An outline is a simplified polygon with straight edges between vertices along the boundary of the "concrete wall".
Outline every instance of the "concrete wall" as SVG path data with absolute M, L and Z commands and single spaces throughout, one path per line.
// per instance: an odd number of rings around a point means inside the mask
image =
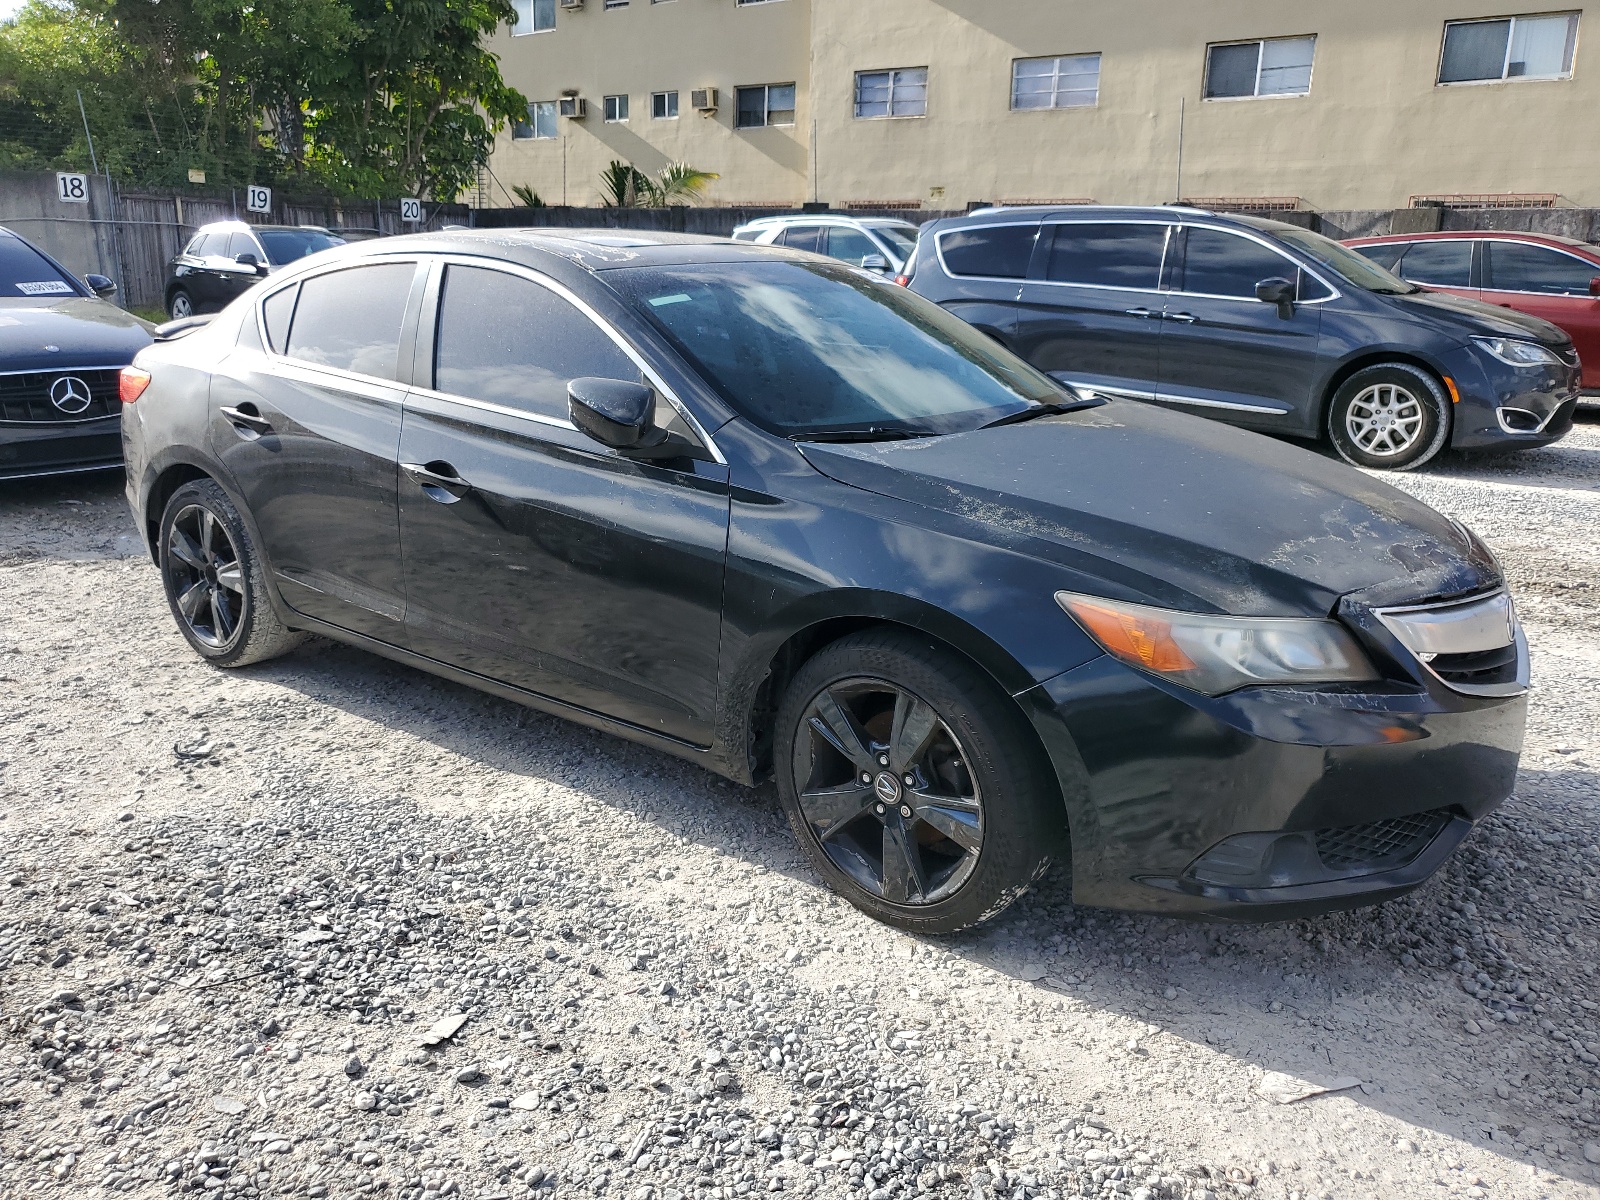
M 562 122 L 563 140 L 500 142 L 492 165 L 500 184 L 531 183 L 548 202 L 565 200 L 593 204 L 599 171 L 614 157 L 650 171 L 675 158 L 724 174 L 711 199 L 726 204 L 920 200 L 927 208 L 961 208 L 974 201 L 1089 198 L 1108 203 L 1163 203 L 1178 199 L 1179 121 L 1183 110 L 1183 197 L 1296 196 L 1322 212 L 1404 207 L 1413 194 L 1550 192 L 1577 206 L 1600 205 L 1600 126 L 1587 117 L 1600 109 L 1599 4 L 1572 3 L 1581 16 L 1572 79 L 1440 86 L 1436 82 L 1445 20 L 1538 10 L 1538 6 L 1463 6 L 1460 0 L 1205 0 L 785 0 L 741 7 L 732 0 L 637 0 L 618 10 L 591 0 L 581 12 L 560 11 L 554 32 L 496 39 L 507 80 L 537 100 L 575 86 L 592 104 L 586 123 Z M 1203 100 L 1208 42 L 1307 34 L 1318 38 L 1308 96 Z M 1022 113 L 1010 110 L 1011 68 L 1017 57 L 1101 53 L 1099 102 L 1092 107 Z M 928 114 L 920 118 L 857 121 L 853 115 L 854 75 L 862 70 L 921 66 L 929 70 Z M 790 130 L 734 130 L 733 87 L 794 78 L 800 85 L 798 124 Z M 687 112 L 688 89 L 707 84 L 722 88 L 723 109 L 709 122 Z M 678 88 L 685 109 L 676 123 L 650 120 L 649 94 L 666 86 Z M 622 91 L 633 99 L 629 124 L 606 126 L 598 110 L 601 96 Z M 492 182 L 493 203 L 511 203 Z
M 676 160 L 723 175 L 708 194 L 718 204 L 793 205 L 808 199 L 810 0 L 777 0 L 738 6 L 731 0 L 634 0 L 624 8 L 604 9 L 602 0 L 590 0 L 581 11 L 558 10 L 553 31 L 522 35 L 500 31 L 492 42 L 507 82 L 533 101 L 555 101 L 566 89 L 575 89 L 589 102 L 586 121 L 560 119 L 558 140 L 516 140 L 503 132 L 492 157 L 491 204 L 515 204 L 507 188 L 528 184 L 550 205 L 600 203 L 599 176 L 611 160 L 626 160 L 649 174 Z M 796 83 L 796 118 L 794 126 L 739 130 L 734 129 L 736 86 Z M 675 121 L 651 118 L 651 93 L 677 89 L 681 113 Z M 690 107 L 690 90 L 709 86 L 720 89 L 720 110 L 712 117 L 701 116 Z M 608 94 L 630 95 L 630 119 L 625 123 L 605 123 L 602 100 Z
M 91 176 L 89 204 L 64 204 L 56 196 L 56 175 L 52 172 L 0 172 L 0 224 L 34 244 L 80 278 L 91 272 L 119 279 L 109 222 L 111 207 L 105 179 Z

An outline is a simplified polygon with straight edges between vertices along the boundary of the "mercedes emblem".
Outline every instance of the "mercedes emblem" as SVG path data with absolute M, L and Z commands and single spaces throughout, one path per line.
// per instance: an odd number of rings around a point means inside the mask
M 49 396 L 54 406 L 63 413 L 74 415 L 83 413 L 92 403 L 92 396 L 88 384 L 77 376 L 60 376 L 50 385 Z

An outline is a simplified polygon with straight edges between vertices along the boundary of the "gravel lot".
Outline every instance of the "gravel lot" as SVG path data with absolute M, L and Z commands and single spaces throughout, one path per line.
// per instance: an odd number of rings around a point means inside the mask
M 1517 796 L 1419 893 L 1380 909 L 1273 927 L 1211 927 L 1075 909 L 1057 876 L 974 935 L 923 940 L 876 925 L 824 891 L 793 852 L 771 788 L 746 792 L 673 760 L 323 641 L 237 674 L 203 666 L 175 631 L 120 497 L 121 478 L 0 485 L 0 1130 L 0 1196 L 278 1196 L 719 1198 L 776 1192 L 819 1197 L 1594 1197 L 1600 1174 L 1600 422 L 1589 416 L 1562 445 L 1522 456 L 1458 459 L 1396 482 L 1479 530 L 1503 556 L 1531 634 L 1538 688 Z M 1287 1105 L 1262 1096 L 1272 1072 L 1359 1086 Z M 424 1046 L 429 1029 L 451 1013 L 466 1017 L 454 1034 Z

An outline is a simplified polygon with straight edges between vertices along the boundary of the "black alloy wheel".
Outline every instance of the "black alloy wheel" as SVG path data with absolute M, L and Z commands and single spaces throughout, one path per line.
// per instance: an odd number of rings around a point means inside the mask
M 181 485 L 168 501 L 158 527 L 157 554 L 167 601 L 184 637 L 201 656 L 218 666 L 241 666 L 281 655 L 300 643 L 307 636 L 284 625 L 268 601 L 264 573 L 248 529 L 228 495 L 215 482 L 205 478 Z
M 824 880 L 850 902 L 878 920 L 921 933 L 953 932 L 980 923 L 1003 910 L 1041 876 L 1066 840 L 1065 812 L 1051 762 L 1013 700 L 974 664 L 924 636 L 887 627 L 849 635 L 815 653 L 792 679 L 778 710 L 774 740 L 778 794 L 801 849 Z
M 887 681 L 859 677 L 834 683 L 813 698 L 804 716 L 804 731 L 795 746 L 795 779 L 805 779 L 797 799 L 807 823 L 831 861 L 870 894 L 897 905 L 928 905 L 955 893 L 971 876 L 981 852 L 984 830 L 983 801 L 957 737 L 924 699 Z

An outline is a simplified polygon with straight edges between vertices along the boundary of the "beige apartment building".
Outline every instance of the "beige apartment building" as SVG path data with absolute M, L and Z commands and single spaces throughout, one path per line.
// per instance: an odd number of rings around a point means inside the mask
M 1587 6 L 1520 12 L 1514 0 L 855 0 L 517 0 L 518 27 L 494 40 L 506 80 L 532 100 L 528 122 L 500 137 L 483 203 L 505 206 L 515 185 L 530 186 L 547 204 L 598 204 L 601 170 L 618 158 L 650 173 L 675 160 L 720 173 L 709 201 L 742 205 L 832 204 L 957 210 L 978 202 L 1083 200 L 1135 204 L 1246 198 L 1325 211 L 1406 207 L 1416 197 L 1519 196 L 1524 202 L 1600 206 L 1600 30 L 1586 44 Z

